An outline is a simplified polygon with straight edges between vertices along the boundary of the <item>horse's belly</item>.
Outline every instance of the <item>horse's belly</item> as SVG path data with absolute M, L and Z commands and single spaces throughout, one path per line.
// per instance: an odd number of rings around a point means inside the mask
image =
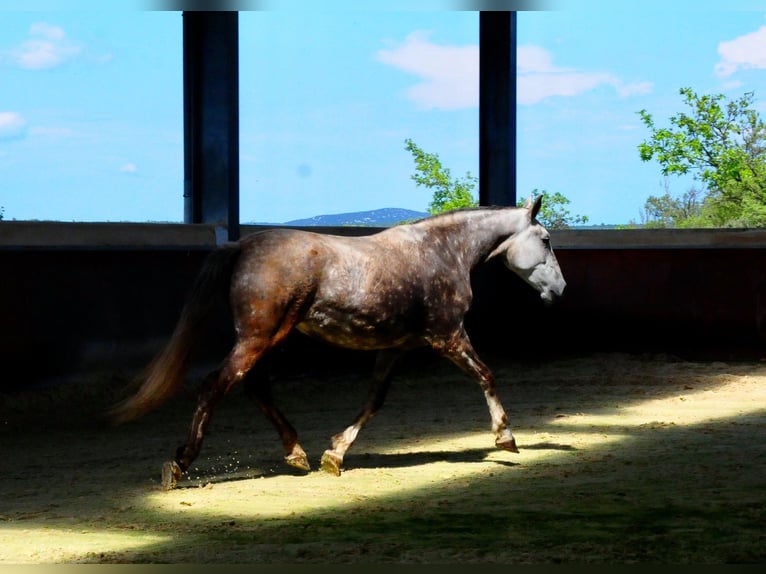
M 379 318 L 369 318 L 357 316 L 336 316 L 319 312 L 310 313 L 295 327 L 301 332 L 342 347 L 361 350 L 370 350 L 397 347 L 412 344 L 420 338 L 397 322 Z

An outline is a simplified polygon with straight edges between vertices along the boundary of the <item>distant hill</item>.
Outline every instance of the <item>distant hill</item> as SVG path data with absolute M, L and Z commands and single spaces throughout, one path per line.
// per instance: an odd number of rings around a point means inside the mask
M 319 215 L 304 219 L 298 219 L 285 222 L 285 225 L 298 226 L 354 226 L 387 227 L 403 222 L 422 218 L 428 216 L 428 213 L 399 208 L 382 208 L 373 210 L 335 214 Z

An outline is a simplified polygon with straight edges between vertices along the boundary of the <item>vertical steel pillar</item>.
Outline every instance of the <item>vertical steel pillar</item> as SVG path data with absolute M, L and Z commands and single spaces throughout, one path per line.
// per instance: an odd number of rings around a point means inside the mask
M 481 205 L 500 205 L 511 206 L 516 204 L 516 94 L 517 90 L 516 69 L 516 12 L 481 11 L 480 16 L 480 70 L 479 137 L 479 201 Z
M 238 12 L 187 11 L 183 13 L 184 131 L 184 219 L 186 223 L 211 223 L 217 226 L 219 240 L 233 241 L 239 239 L 239 137 L 238 82 Z

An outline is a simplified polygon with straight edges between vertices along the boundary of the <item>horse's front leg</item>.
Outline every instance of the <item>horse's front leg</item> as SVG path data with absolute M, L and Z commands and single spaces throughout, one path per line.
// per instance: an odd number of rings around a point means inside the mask
M 478 380 L 485 397 L 488 406 L 492 424 L 492 429 L 496 437 L 495 442 L 496 446 L 515 453 L 519 452 L 513 435 L 511 431 L 506 413 L 497 395 L 494 375 L 490 370 L 481 360 L 473 348 L 465 331 L 461 328 L 455 335 L 446 342 L 433 343 L 434 349 L 449 359 L 464 371 L 473 376 Z
M 362 427 L 376 414 L 383 404 L 391 382 L 394 365 L 402 353 L 399 349 L 380 350 L 377 355 L 373 375 L 373 381 L 367 401 L 363 409 L 351 425 L 342 432 L 332 437 L 332 448 L 325 451 L 321 459 L 321 468 L 325 471 L 339 476 L 345 453 L 352 445 Z

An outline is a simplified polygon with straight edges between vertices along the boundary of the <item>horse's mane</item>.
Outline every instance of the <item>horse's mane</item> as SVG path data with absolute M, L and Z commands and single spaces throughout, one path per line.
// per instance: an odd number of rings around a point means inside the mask
M 437 219 L 444 219 L 449 218 L 457 214 L 468 212 L 493 211 L 496 211 L 508 209 L 521 209 L 516 206 L 503 206 L 494 205 L 488 206 L 465 207 L 443 212 L 436 214 L 423 217 L 407 223 L 416 224 Z

